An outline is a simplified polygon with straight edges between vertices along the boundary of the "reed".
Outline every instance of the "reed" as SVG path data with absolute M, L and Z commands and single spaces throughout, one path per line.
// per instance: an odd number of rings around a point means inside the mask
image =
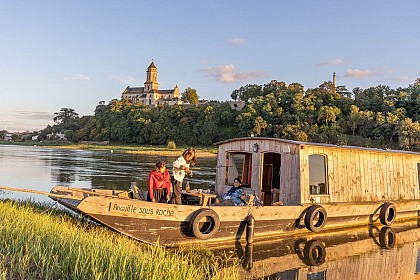
M 217 258 L 209 254 L 199 257 L 177 250 L 169 250 L 157 245 L 146 245 L 133 240 L 100 226 L 95 226 L 81 219 L 77 219 L 65 211 L 54 209 L 48 204 L 41 204 L 29 201 L 21 202 L 2 200 L 0 204 L 0 279 L 168 279 L 238 279 L 238 275 L 233 272 L 221 275 L 219 271 L 226 269 Z

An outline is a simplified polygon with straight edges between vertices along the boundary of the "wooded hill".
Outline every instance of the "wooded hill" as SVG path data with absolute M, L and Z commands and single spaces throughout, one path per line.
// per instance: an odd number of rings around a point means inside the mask
M 215 142 L 231 138 L 251 135 L 269 137 L 276 137 L 295 140 L 357 146 L 420 150 L 420 78 L 407 87 L 394 89 L 384 85 L 362 89 L 357 87 L 350 91 L 343 86 L 334 87 L 331 82 L 325 82 L 316 88 L 306 89 L 299 83 L 288 84 L 274 80 L 264 85 L 247 85 L 233 91 L 231 95 L 233 100 L 245 100 L 246 106 L 240 111 L 232 109 L 228 103 L 215 101 L 202 105 L 185 107 L 181 106 L 170 106 L 148 107 L 144 105 L 133 104 L 128 100 L 112 100 L 106 105 L 102 102 L 96 107 L 94 116 L 84 116 L 80 118 L 72 108 L 62 108 L 55 118 L 56 125 L 45 128 L 40 135 L 41 139 L 51 132 L 65 131 L 66 137 L 75 142 L 84 140 L 97 141 L 108 140 L 112 142 L 146 144 L 166 144 L 171 140 L 177 144 L 198 145 L 210 145 Z

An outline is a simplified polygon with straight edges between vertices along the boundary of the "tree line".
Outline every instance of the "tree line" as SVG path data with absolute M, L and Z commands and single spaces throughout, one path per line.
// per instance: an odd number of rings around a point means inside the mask
M 46 127 L 40 134 L 41 139 L 51 132 L 65 132 L 66 138 L 75 142 L 82 141 L 105 141 L 135 144 L 166 144 L 170 141 L 180 144 L 193 145 L 210 145 L 215 142 L 232 138 L 248 136 L 275 137 L 294 140 L 357 146 L 420 150 L 420 78 L 413 83 L 405 88 L 393 89 L 385 85 L 362 89 L 358 87 L 350 91 L 343 86 L 335 86 L 330 82 L 325 82 L 315 88 L 304 89 L 303 85 L 296 83 L 288 84 L 274 80 L 264 85 L 249 84 L 233 91 L 230 97 L 234 100 L 241 100 L 245 102 L 244 108 L 240 111 L 233 108 L 226 102 L 213 101 L 199 105 L 182 105 L 150 107 L 140 104 L 133 104 L 128 100 L 113 100 L 106 104 L 102 102 L 97 105 L 93 116 L 80 117 L 72 108 L 63 108 L 54 117 L 55 125 Z

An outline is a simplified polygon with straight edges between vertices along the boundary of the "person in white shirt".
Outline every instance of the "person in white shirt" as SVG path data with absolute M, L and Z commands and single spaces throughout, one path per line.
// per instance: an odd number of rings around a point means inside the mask
M 192 175 L 192 171 L 190 167 L 195 166 L 196 162 L 196 152 L 193 148 L 189 148 L 184 151 L 182 155 L 173 162 L 173 195 L 171 201 L 172 204 L 181 204 L 181 195 L 182 183 L 186 173 L 187 174 Z

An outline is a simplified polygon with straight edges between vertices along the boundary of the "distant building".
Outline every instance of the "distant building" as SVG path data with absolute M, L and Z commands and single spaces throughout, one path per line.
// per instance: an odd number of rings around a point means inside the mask
M 144 83 L 144 87 L 129 87 L 128 85 L 121 95 L 121 99 L 127 98 L 134 104 L 142 103 L 142 104 L 150 106 L 155 106 L 163 104 L 174 105 L 179 104 L 183 104 L 180 94 L 179 89 L 177 85 L 173 89 L 163 90 L 159 90 L 159 85 L 157 81 L 157 69 L 153 61 L 147 69 L 147 73 L 146 82 Z
M 11 141 L 13 137 L 13 134 L 7 133 L 5 134 L 4 135 L 4 140 L 7 141 Z
M 52 140 L 67 140 L 64 133 L 60 132 L 56 133 L 51 133 L 46 135 L 47 139 Z
M 239 111 L 241 111 L 245 105 L 245 101 L 241 100 L 236 100 L 238 101 L 228 101 L 228 103 L 231 107 L 233 109 Z

